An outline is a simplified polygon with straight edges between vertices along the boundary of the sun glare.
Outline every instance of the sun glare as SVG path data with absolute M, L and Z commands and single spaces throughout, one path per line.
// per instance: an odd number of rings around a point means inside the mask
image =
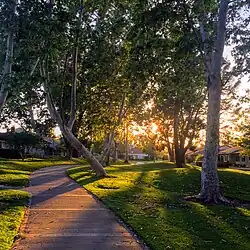
M 151 126 L 152 133 L 157 133 L 158 127 L 155 123 L 152 123 L 152 128 Z
M 54 128 L 53 132 L 56 137 L 57 137 L 61 136 L 61 132 L 59 127 L 58 126 Z

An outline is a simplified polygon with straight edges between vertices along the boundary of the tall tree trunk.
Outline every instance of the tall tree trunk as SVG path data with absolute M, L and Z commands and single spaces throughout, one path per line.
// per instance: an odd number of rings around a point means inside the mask
M 171 144 L 168 136 L 166 139 L 166 144 L 168 152 L 169 157 L 169 161 L 171 162 L 175 162 L 175 157 L 173 145 L 172 142 Z
M 105 166 L 109 166 L 110 162 L 110 151 L 106 157 L 105 164 Z
M 77 82 L 78 66 L 77 68 L 78 60 L 79 32 L 82 21 L 83 15 L 83 3 L 81 0 L 79 8 L 80 9 L 78 27 L 76 35 L 75 46 L 73 56 L 73 75 L 71 91 L 70 115 L 67 123 L 63 120 L 60 114 L 57 110 L 53 101 L 50 91 L 48 81 L 48 72 L 46 71 L 47 67 L 45 67 L 45 61 L 42 62 L 40 66 L 41 75 L 44 79 L 44 87 L 46 94 L 47 105 L 51 116 L 58 124 L 63 135 L 71 146 L 75 148 L 78 152 L 84 156 L 90 164 L 92 169 L 96 172 L 97 176 L 106 176 L 106 172 L 103 167 L 95 157 L 90 152 L 76 137 L 73 133 L 72 130 L 75 123 L 76 117 L 76 108 L 77 101 L 76 103 L 77 95 L 76 97 L 77 91 Z M 45 58 L 46 61 L 49 58 Z
M 220 80 L 215 78 L 212 83 L 209 83 L 208 94 L 208 103 L 207 124 L 207 128 L 205 149 L 202 169 L 201 176 L 201 185 L 202 185 L 201 189 L 200 198 L 207 202 L 216 202 L 221 198 L 220 191 L 219 182 L 217 170 L 218 154 L 219 146 L 219 127 L 220 113 L 220 109 L 221 89 Z
M 114 145 L 115 149 L 114 150 L 114 161 L 117 162 L 118 160 L 118 144 L 115 140 Z
M 109 135 L 108 137 L 108 141 L 105 146 L 105 142 L 104 144 L 104 149 L 103 153 L 101 157 L 101 162 L 104 166 L 105 165 L 106 159 L 110 157 L 110 155 L 112 144 L 114 141 L 115 134 L 115 130 L 120 124 L 122 120 L 123 116 L 123 112 L 125 101 L 126 96 L 124 95 L 122 98 L 122 99 L 119 111 L 117 116 L 117 120 L 115 124 L 111 130 Z
M 81 154 L 85 157 L 90 164 L 92 169 L 96 172 L 97 176 L 101 177 L 102 176 L 106 176 L 106 173 L 103 167 L 98 161 L 89 151 L 74 135 L 70 129 L 66 126 L 62 127 L 62 126 L 60 127 L 63 135 L 70 144 L 72 146 Z
M 53 119 L 57 122 L 64 137 L 71 146 L 76 149 L 79 153 L 79 154 L 83 155 L 90 164 L 92 169 L 96 172 L 97 176 L 101 177 L 102 176 L 107 176 L 106 172 L 103 167 L 95 157 L 90 152 L 74 135 L 72 131 L 72 126 L 68 127 L 69 126 L 64 125 L 63 121 L 60 115 L 57 111 L 55 107 L 46 84 L 45 84 L 45 88 L 47 96 L 47 103 L 50 114 Z M 42 75 L 44 76 L 44 70 L 41 70 Z M 47 80 L 45 77 L 45 83 Z
M 201 176 L 201 189 L 200 198 L 204 201 L 208 203 L 214 203 L 223 202 L 227 201 L 223 197 L 220 192 L 219 182 L 217 169 L 219 142 L 220 109 L 221 99 L 221 69 L 223 52 L 225 43 L 226 29 L 226 20 L 229 2 L 229 0 L 221 0 L 219 6 L 219 10 L 217 28 L 217 33 L 214 51 L 212 55 L 211 62 L 209 65 L 205 62 L 207 76 L 208 96 L 207 128 L 206 140 L 205 147 L 204 157 Z M 204 42 L 206 42 L 206 34 L 202 31 L 205 29 L 201 29 L 201 34 Z M 205 55 L 208 57 L 208 54 Z
M 31 98 L 27 97 L 29 98 L 28 103 L 28 107 L 30 115 L 30 121 L 33 132 L 35 133 L 37 132 L 36 129 L 36 124 L 34 116 L 32 101 L 32 98 L 30 97 Z
M 65 143 L 66 149 L 66 158 L 70 160 L 72 159 L 73 149 L 64 136 L 63 137 Z
M 179 114 L 180 106 L 178 100 L 175 105 L 174 116 L 174 123 L 173 127 L 174 133 L 174 142 L 175 158 L 176 166 L 181 168 L 182 167 L 182 162 L 180 156 L 181 158 L 179 147 L 180 149 L 179 140 Z
M 79 154 L 83 155 L 90 164 L 92 169 L 96 172 L 97 176 L 101 177 L 107 175 L 106 172 L 103 167 L 95 157 L 90 152 L 74 135 L 72 131 L 73 125 L 69 123 L 69 127 L 65 125 L 59 113 L 56 109 L 49 91 L 48 86 L 47 80 L 45 72 L 44 66 L 42 63 L 41 68 L 41 74 L 44 78 L 45 83 L 44 86 L 46 93 L 47 104 L 51 117 L 57 122 L 64 137 L 71 146 L 76 149 L 79 153 Z M 75 112 L 71 113 L 71 114 L 75 115 Z M 73 121 L 75 119 L 71 119 L 73 123 Z
M 104 153 L 102 153 L 100 162 L 103 166 L 107 166 L 106 164 L 109 160 L 107 162 L 107 158 L 109 158 L 112 144 L 112 142 L 114 138 L 114 132 L 116 131 L 112 130 L 111 131 L 111 132 L 105 136 L 103 149 L 104 147 L 103 152 Z
M 172 148 L 168 151 L 169 157 L 169 161 L 171 162 L 175 162 L 175 158 L 173 149 Z
M 129 150 L 128 135 L 128 125 L 126 122 L 125 127 L 125 144 L 124 142 L 125 146 L 125 154 L 124 163 L 129 163 Z
M 181 167 L 185 167 L 186 163 L 185 154 L 185 149 L 182 147 L 180 147 L 179 150 L 179 158 L 178 162 L 179 160 L 179 164 Z
M 7 89 L 9 88 L 8 83 L 8 79 L 11 75 L 12 71 L 13 59 L 14 36 L 14 28 L 12 27 L 15 15 L 17 3 L 17 0 L 13 0 L 9 2 L 10 15 L 11 17 L 9 21 L 11 26 L 8 32 L 6 48 L 6 52 L 4 65 L 4 69 L 1 81 L 2 82 L 0 92 L 0 113 L 5 105 L 9 90 Z

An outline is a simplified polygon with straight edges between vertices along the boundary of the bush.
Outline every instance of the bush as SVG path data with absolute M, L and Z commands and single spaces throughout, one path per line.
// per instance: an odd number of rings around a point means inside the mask
M 12 149 L 0 149 L 0 156 L 1 158 L 12 159 L 22 159 L 22 155 L 21 154 L 18 150 Z
M 198 162 L 203 160 L 204 156 L 203 154 L 198 154 L 195 158 L 195 162 Z

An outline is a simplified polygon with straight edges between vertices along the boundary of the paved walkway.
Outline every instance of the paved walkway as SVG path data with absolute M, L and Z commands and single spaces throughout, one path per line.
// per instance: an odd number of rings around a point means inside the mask
M 94 199 L 87 191 L 66 176 L 66 171 L 70 166 L 53 167 L 45 168 L 35 172 L 31 176 L 31 185 L 26 190 L 32 194 L 31 205 L 21 229 L 22 238 L 15 243 L 12 249 L 15 250 L 51 250 L 65 250 L 69 249 L 80 250 L 88 250 L 130 249 L 143 249 L 129 231 L 117 221 L 116 217 L 102 204 Z

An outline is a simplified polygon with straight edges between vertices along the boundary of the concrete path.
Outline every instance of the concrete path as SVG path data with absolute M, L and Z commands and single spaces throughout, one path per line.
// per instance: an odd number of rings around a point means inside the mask
M 131 249 L 144 249 L 126 228 L 119 223 L 113 213 L 92 197 L 87 191 L 66 176 L 66 170 L 71 166 L 56 166 L 42 169 L 31 174 L 31 185 L 26 190 L 32 194 L 31 205 L 28 211 L 20 233 L 22 237 L 13 246 L 12 250 L 26 250 L 30 249 L 35 250 L 65 250 L 69 249 L 80 250 L 88 250 Z

